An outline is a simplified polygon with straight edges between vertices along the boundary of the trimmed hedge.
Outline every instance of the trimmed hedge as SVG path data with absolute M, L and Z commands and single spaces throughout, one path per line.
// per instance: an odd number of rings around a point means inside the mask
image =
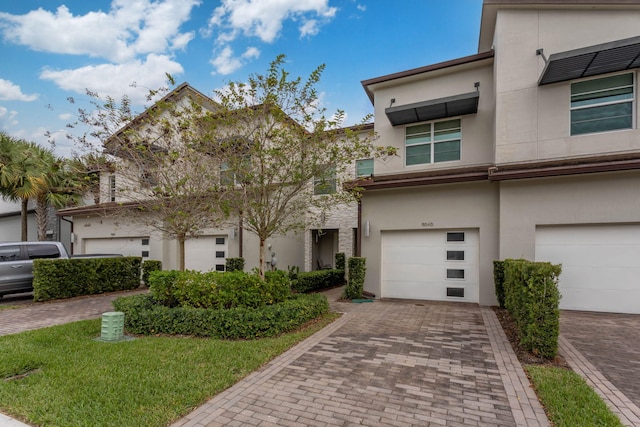
M 125 328 L 130 333 L 146 335 L 156 334 L 187 335 L 225 339 L 249 339 L 275 336 L 295 329 L 327 312 L 329 307 L 326 297 L 320 294 L 302 295 L 295 295 L 283 302 L 254 309 L 241 307 L 222 310 L 182 307 L 170 308 L 156 303 L 152 295 L 142 294 L 116 299 L 113 303 L 115 310 L 125 312 Z
M 521 259 L 506 259 L 504 263 L 504 277 L 505 307 L 511 314 L 519 331 L 521 345 L 532 353 L 545 358 L 552 359 L 557 355 L 559 330 L 559 303 L 561 296 L 557 284 L 561 269 L 561 265 L 556 265 L 546 262 L 532 262 Z
M 366 258 L 360 257 L 351 257 L 348 261 L 348 281 L 344 293 L 344 298 L 349 299 L 357 299 L 362 298 L 364 289 L 364 282 L 366 271 Z
M 211 272 L 203 273 L 195 271 L 169 271 L 167 272 L 154 272 L 150 277 L 150 285 L 151 293 L 159 303 L 169 307 L 181 306 L 185 307 L 223 309 L 238 307 L 247 307 L 254 308 L 283 301 L 290 296 L 290 280 L 285 272 L 269 272 L 265 281 L 258 276 L 240 271 L 232 272 Z
M 149 287 L 149 276 L 152 271 L 157 271 L 162 270 L 162 262 L 158 260 L 146 260 L 142 262 L 142 281 L 145 286 Z
M 500 308 L 505 308 L 505 302 L 504 279 L 504 261 L 494 260 L 493 263 L 494 268 L 493 269 L 494 280 L 495 290 L 496 295 Z
M 245 266 L 245 262 L 244 258 L 240 257 L 234 257 L 232 258 L 226 258 L 225 267 L 225 271 L 229 272 L 238 271 L 243 271 Z
M 345 253 L 341 252 L 337 252 L 334 257 L 335 261 L 335 269 L 340 270 L 346 270 L 346 260 Z
M 141 257 L 115 257 L 113 258 L 83 258 L 61 259 L 35 259 L 33 265 L 33 275 L 34 301 L 42 301 L 126 290 L 133 290 L 140 286 Z
M 296 292 L 300 293 L 313 292 L 334 287 L 341 286 L 344 284 L 344 270 L 333 269 L 329 270 L 319 270 L 307 272 L 299 272 L 294 274 L 291 281 L 291 289 Z

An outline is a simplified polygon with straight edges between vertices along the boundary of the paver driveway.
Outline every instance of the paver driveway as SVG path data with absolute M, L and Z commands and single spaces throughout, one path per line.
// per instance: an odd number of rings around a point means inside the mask
M 561 311 L 561 323 L 560 352 L 565 356 L 574 370 L 582 375 L 619 416 L 626 426 L 640 426 L 640 315 L 633 315 L 572 311 Z
M 493 312 L 489 309 L 470 304 L 399 301 L 378 301 L 364 304 L 333 304 L 340 311 L 348 311 L 342 318 L 205 404 L 172 426 L 239 426 L 243 425 L 278 426 L 296 425 L 331 426 L 351 425 L 390 426 L 507 426 L 548 425 L 548 421 L 512 352 Z

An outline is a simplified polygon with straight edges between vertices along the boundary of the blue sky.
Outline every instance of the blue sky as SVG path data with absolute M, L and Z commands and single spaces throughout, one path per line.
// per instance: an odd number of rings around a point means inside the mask
M 374 110 L 359 82 L 363 80 L 476 53 L 482 0 L 132 0 L 22 0 L 0 2 L 0 129 L 13 136 L 47 145 L 46 130 L 56 135 L 56 153 L 67 156 L 77 149 L 64 138 L 65 125 L 73 120 L 75 107 L 89 107 L 84 93 L 86 89 L 118 98 L 125 93 L 138 102 L 136 110 L 143 111 L 145 88 L 157 88 L 165 84 L 165 72 L 172 74 L 178 83 L 187 82 L 208 96 L 231 81 L 243 81 L 252 73 L 264 73 L 273 59 L 280 53 L 287 55 L 285 69 L 295 76 L 305 77 L 320 64 L 327 64 L 319 88 L 323 105 L 330 113 L 342 108 L 347 114 L 346 125 L 354 124 Z M 72 96 L 80 102 L 74 107 L 65 100 Z

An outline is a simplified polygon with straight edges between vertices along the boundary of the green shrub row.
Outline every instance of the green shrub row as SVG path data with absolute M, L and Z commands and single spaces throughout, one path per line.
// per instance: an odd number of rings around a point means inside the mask
M 366 258 L 360 257 L 351 257 L 348 261 L 348 278 L 343 297 L 347 299 L 359 299 L 363 296 L 365 273 L 366 275 Z
M 271 272 L 264 281 L 259 276 L 240 271 L 228 272 L 208 272 L 204 273 L 195 271 L 155 271 L 150 276 L 150 290 L 156 301 L 168 307 L 174 307 L 178 306 L 195 308 L 226 309 L 241 307 L 255 308 L 284 301 L 290 296 L 290 281 L 286 272 Z
M 187 335 L 225 339 L 248 339 L 275 336 L 295 329 L 327 312 L 329 307 L 326 297 L 320 294 L 295 295 L 283 302 L 254 309 L 241 307 L 222 310 L 181 307 L 170 308 L 163 305 L 156 304 L 152 295 L 143 294 L 118 298 L 113 303 L 115 310 L 125 312 L 125 328 L 130 333 L 146 335 L 156 334 Z
M 146 260 L 142 262 L 142 281 L 145 286 L 149 286 L 149 276 L 152 271 L 157 271 L 162 270 L 162 262 L 158 260 Z
M 557 285 L 559 276 L 561 272 L 561 265 L 556 265 L 546 262 L 533 262 L 521 259 L 506 259 L 504 263 L 504 303 L 507 310 L 511 313 L 519 332 L 521 345 L 529 351 L 541 357 L 552 359 L 557 355 L 559 330 L 559 303 L 561 296 Z
M 345 270 L 334 269 L 329 270 L 320 270 L 296 273 L 291 277 L 291 289 L 296 292 L 300 293 L 313 292 L 343 285 L 345 281 L 344 278 Z
M 504 278 L 504 261 L 495 260 L 493 263 L 494 267 L 493 269 L 495 290 L 496 295 L 498 302 L 500 308 L 505 308 L 505 301 Z
M 34 301 L 42 301 L 126 290 L 132 290 L 140 287 L 141 257 L 115 257 L 113 258 L 95 258 L 49 259 L 35 259 L 33 265 L 33 275 Z
M 238 271 L 242 271 L 244 270 L 245 262 L 244 258 L 240 257 L 229 257 L 231 258 L 226 258 L 225 267 L 225 271 L 229 272 Z

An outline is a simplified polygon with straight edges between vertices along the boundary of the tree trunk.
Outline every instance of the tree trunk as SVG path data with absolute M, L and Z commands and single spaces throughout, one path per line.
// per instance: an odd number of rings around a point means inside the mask
M 185 237 L 184 235 L 180 235 L 178 236 L 179 248 L 179 270 L 181 271 L 185 271 Z
M 46 232 L 48 221 L 48 206 L 45 198 L 39 197 L 36 200 L 36 205 L 35 214 L 37 229 L 37 237 L 39 241 L 46 241 Z
M 265 277 L 265 266 L 264 255 L 265 239 L 261 238 L 260 237 L 259 250 L 259 273 L 261 278 L 264 279 Z
M 27 219 L 28 211 L 27 209 L 28 199 L 21 199 L 21 240 L 23 241 L 27 241 L 28 239 L 28 217 Z

